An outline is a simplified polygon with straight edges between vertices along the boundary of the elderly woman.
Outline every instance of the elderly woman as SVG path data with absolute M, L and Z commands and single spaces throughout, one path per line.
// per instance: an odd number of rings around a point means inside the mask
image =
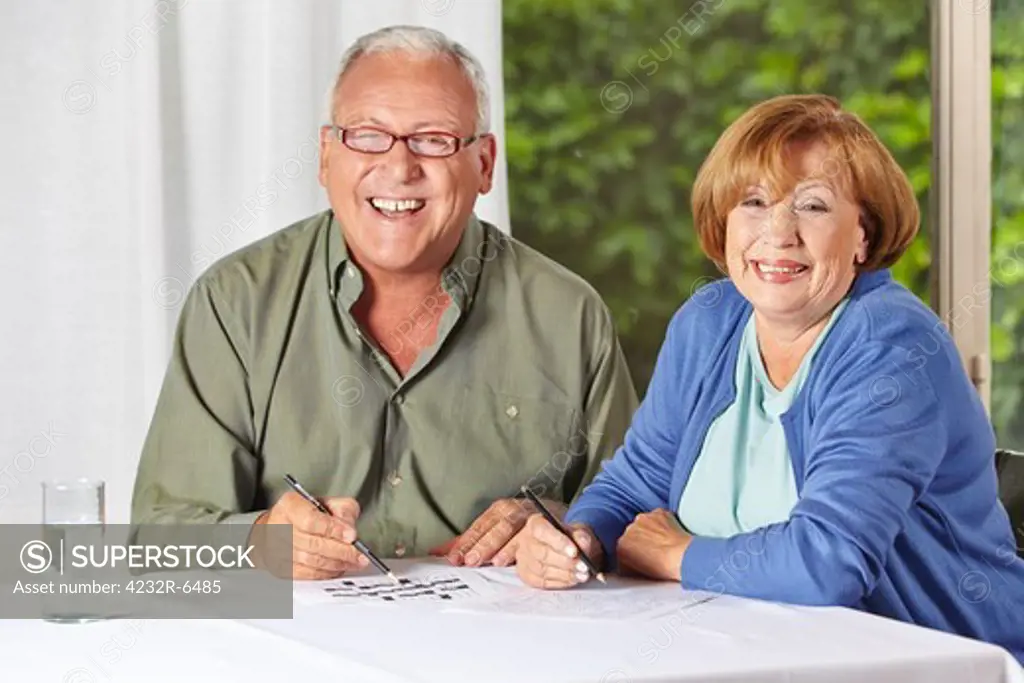
M 939 319 L 888 272 L 918 231 L 919 210 L 909 181 L 877 137 L 857 117 L 826 96 L 785 96 L 756 105 L 727 129 L 702 167 L 693 192 L 694 219 L 704 251 L 729 277 L 696 291 L 671 320 L 648 392 L 617 452 L 565 516 L 583 550 L 605 568 L 681 583 L 685 587 L 791 603 L 847 606 L 996 643 L 1024 661 L 1024 561 L 1018 558 L 1008 516 L 997 498 L 993 434 L 986 412 L 963 368 L 956 348 Z M 517 571 L 527 585 L 565 589 L 589 578 L 572 545 L 542 518 L 534 516 L 523 531 L 516 557 Z

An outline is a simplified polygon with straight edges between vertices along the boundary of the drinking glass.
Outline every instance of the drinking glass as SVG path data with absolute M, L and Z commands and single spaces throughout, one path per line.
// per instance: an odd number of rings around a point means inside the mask
M 95 546 L 102 543 L 105 521 L 105 482 L 97 479 L 80 478 L 71 480 L 51 481 L 42 483 L 44 540 L 55 555 L 49 571 L 56 573 L 70 561 L 70 548 L 75 545 Z M 84 623 L 103 618 L 89 613 L 81 605 L 82 601 L 70 595 L 56 595 L 49 598 L 44 604 L 44 620 L 59 623 Z
M 43 498 L 43 525 L 54 525 L 105 524 L 105 482 L 101 480 L 83 478 L 73 480 L 44 482 L 42 486 Z

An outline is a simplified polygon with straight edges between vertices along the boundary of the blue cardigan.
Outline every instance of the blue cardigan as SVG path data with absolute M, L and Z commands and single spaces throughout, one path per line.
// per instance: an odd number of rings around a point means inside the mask
M 787 521 L 728 538 L 694 537 L 681 563 L 682 587 L 798 604 L 846 606 L 998 644 L 1024 663 L 1024 560 L 1018 559 L 1009 517 L 997 497 L 993 431 L 983 406 L 963 367 L 957 349 L 940 319 L 886 270 L 858 275 L 850 294 L 851 300 L 817 354 L 804 387 L 782 419 L 800 496 Z M 620 448 L 567 512 L 567 520 L 591 525 L 613 565 L 617 540 L 638 513 L 661 508 L 675 510 L 711 422 L 735 399 L 734 371 L 743 328 L 753 309 L 729 280 L 720 280 L 702 287 L 673 315 L 651 382 Z

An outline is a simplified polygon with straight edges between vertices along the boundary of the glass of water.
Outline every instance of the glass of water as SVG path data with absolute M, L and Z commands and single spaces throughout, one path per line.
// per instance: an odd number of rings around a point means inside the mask
M 65 566 L 70 566 L 70 549 L 75 545 L 91 546 L 102 543 L 106 518 L 105 511 L 105 481 L 81 478 L 69 480 L 44 482 L 42 486 L 44 539 L 53 554 L 53 560 L 50 572 L 63 572 Z M 52 596 L 44 607 L 43 619 L 58 623 L 83 623 L 103 618 L 92 614 L 80 596 L 67 594 Z
M 43 501 L 43 525 L 77 525 L 81 524 L 98 525 L 105 524 L 105 481 L 82 478 L 73 480 L 45 482 L 42 485 Z

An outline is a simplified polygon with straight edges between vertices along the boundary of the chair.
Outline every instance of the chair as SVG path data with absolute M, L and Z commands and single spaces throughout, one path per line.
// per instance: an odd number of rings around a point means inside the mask
M 996 465 L 998 477 L 1000 499 L 1009 514 L 1016 538 L 1018 556 L 1024 557 L 1024 454 L 1005 449 L 997 449 L 996 454 Z

